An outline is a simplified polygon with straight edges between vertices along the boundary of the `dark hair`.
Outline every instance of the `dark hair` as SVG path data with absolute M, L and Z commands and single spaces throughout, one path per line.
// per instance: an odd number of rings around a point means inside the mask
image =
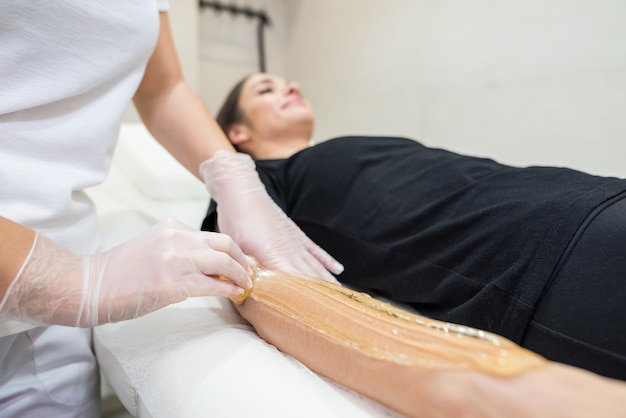
M 250 76 L 246 76 L 235 85 L 228 94 L 217 114 L 216 120 L 218 124 L 227 137 L 229 128 L 234 124 L 237 123 L 245 122 L 245 116 L 239 105 L 239 101 L 243 86 Z

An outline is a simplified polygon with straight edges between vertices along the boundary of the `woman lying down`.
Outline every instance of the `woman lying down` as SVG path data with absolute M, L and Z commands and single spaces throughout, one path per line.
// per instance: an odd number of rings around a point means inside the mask
M 255 74 L 236 85 L 216 119 L 237 148 L 253 157 L 263 183 L 277 203 L 313 240 L 344 264 L 345 270 L 338 278 L 344 284 L 409 305 L 431 320 L 430 325 L 402 331 L 395 319 L 390 332 L 420 338 L 424 331 L 438 329 L 447 334 L 460 335 L 435 320 L 455 323 L 498 334 L 550 360 L 583 368 L 608 377 L 626 380 L 626 335 L 618 331 L 626 329 L 625 282 L 622 278 L 626 262 L 621 250 L 626 239 L 626 180 L 598 177 L 567 169 L 543 167 L 512 168 L 487 159 L 468 157 L 424 146 L 410 139 L 379 137 L 341 137 L 309 147 L 313 123 L 311 106 L 302 98 L 297 85 L 268 74 Z M 484 415 L 512 416 L 515 410 L 521 415 L 586 416 L 590 411 L 620 414 L 626 401 L 624 384 L 570 367 L 548 362 L 514 346 L 492 352 L 520 360 L 522 367 L 487 369 L 484 363 L 461 363 L 441 361 L 441 357 L 454 351 L 448 338 L 424 350 L 433 350 L 433 361 L 408 360 L 417 367 L 396 367 L 396 359 L 385 358 L 375 373 L 370 358 L 351 338 L 376 341 L 373 330 L 385 329 L 381 318 L 363 312 L 349 311 L 334 336 L 346 337 L 351 344 L 333 348 L 305 321 L 340 321 L 334 312 L 342 307 L 311 302 L 310 281 L 288 286 L 271 285 L 272 292 L 265 292 L 259 280 L 251 297 L 238 308 L 262 336 L 318 371 L 350 386 L 354 380 L 379 393 L 390 387 L 382 402 L 407 414 L 437 415 L 459 416 L 458 408 Z M 487 355 L 483 344 L 475 352 L 472 344 L 493 342 L 462 333 L 460 352 L 474 353 L 480 358 Z M 289 300 L 302 314 L 295 314 L 267 301 L 270 294 L 284 287 L 281 301 Z M 202 229 L 215 228 L 219 208 L 211 205 Z M 358 320 L 370 321 L 361 338 L 347 333 Z M 344 376 L 360 371 L 365 375 L 346 382 L 329 373 L 344 369 Z M 398 349 L 414 343 L 401 338 Z M 487 402 L 485 395 L 499 393 Z M 326 359 L 315 364 L 316 355 Z

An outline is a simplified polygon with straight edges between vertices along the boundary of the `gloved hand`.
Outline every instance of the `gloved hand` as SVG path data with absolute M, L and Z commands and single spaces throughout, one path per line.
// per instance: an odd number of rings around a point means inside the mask
M 159 223 L 138 237 L 108 251 L 88 256 L 80 256 L 55 243 L 41 234 L 37 234 L 31 251 L 0 305 L 0 313 L 28 322 L 40 324 L 54 324 L 86 327 L 135 318 L 193 296 L 220 295 L 235 299 L 251 286 L 252 262 L 229 237 L 223 234 L 197 231 L 170 219 Z M 218 275 L 226 276 L 230 281 L 219 280 Z
M 327 270 L 339 275 L 344 267 L 306 236 L 300 229 L 280 208 L 269 196 L 257 173 L 251 157 L 245 154 L 225 151 L 218 151 L 213 157 L 200 165 L 200 172 L 210 194 L 218 203 L 218 222 L 219 230 L 231 236 L 244 252 L 255 257 L 263 268 L 308 275 L 335 282 L 337 281 Z

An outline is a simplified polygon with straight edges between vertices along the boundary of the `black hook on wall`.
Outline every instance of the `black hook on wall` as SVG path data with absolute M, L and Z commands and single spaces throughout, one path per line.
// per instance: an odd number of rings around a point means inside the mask
M 269 17 L 265 11 L 260 11 L 247 7 L 241 7 L 234 4 L 224 4 L 218 1 L 199 0 L 199 5 L 201 8 L 205 7 L 214 9 L 217 12 L 226 12 L 236 16 L 237 15 L 243 15 L 248 18 L 257 20 L 257 41 L 259 64 L 259 68 L 260 72 L 266 72 L 264 32 L 264 28 L 272 25 Z

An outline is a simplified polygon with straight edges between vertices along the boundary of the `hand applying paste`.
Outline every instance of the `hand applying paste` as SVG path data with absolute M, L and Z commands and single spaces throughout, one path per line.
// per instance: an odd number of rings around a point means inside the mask
M 83 327 L 92 327 L 100 324 L 136 318 L 168 305 L 196 296 L 218 295 L 238 298 L 250 285 L 251 262 L 229 237 L 219 234 L 200 232 L 170 219 L 157 224 L 134 239 L 101 253 L 84 256 L 72 252 L 41 234 L 36 235 L 30 252 L 0 303 L 0 314 L 37 324 L 56 324 Z M 221 273 L 233 278 L 227 283 L 214 279 Z
M 239 295 L 240 296 L 228 298 L 232 301 L 238 303 L 242 302 L 250 295 L 252 288 L 248 288 L 250 289 L 246 289 Z M 230 279 L 222 275 L 218 275 L 218 279 L 222 281 L 232 282 Z

